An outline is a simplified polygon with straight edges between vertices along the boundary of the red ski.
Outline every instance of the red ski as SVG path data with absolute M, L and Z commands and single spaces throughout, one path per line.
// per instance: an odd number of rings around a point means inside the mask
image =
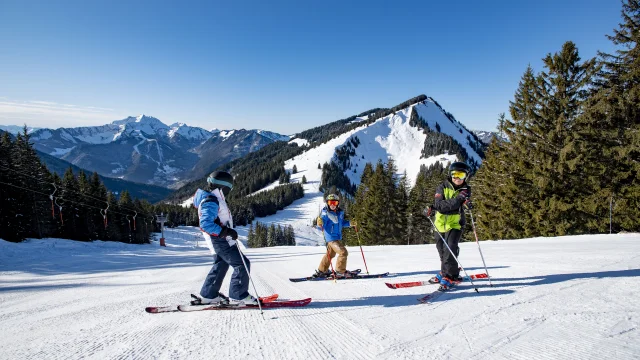
M 256 305 L 237 306 L 229 304 L 230 305 L 179 305 L 178 310 L 182 312 L 200 311 L 209 310 L 236 310 L 255 309 L 259 309 L 260 307 Z M 310 298 L 306 298 L 308 299 L 294 300 L 275 301 L 267 302 L 262 304 L 262 309 L 280 308 L 299 307 L 303 307 L 309 304 L 313 300 Z
M 148 313 L 155 313 L 172 312 L 176 312 L 181 311 L 178 309 L 179 305 L 170 305 L 172 306 L 158 307 L 146 307 L 145 310 Z M 261 300 L 263 304 L 275 301 L 278 297 L 280 295 L 276 294 L 272 294 L 274 295 L 264 296 L 266 297 L 260 297 L 260 301 Z M 189 305 L 184 305 L 187 306 L 191 306 Z M 203 305 L 199 305 L 197 306 L 201 306 Z
M 428 281 L 413 281 L 415 282 L 393 283 L 385 283 L 387 287 L 392 288 L 390 289 L 406 288 L 420 286 L 429 285 L 433 284 Z M 480 273 L 478 274 L 473 274 L 468 277 L 464 277 L 463 281 L 467 281 L 470 279 L 469 278 L 473 280 L 479 279 L 488 278 L 487 274 L 485 273 Z

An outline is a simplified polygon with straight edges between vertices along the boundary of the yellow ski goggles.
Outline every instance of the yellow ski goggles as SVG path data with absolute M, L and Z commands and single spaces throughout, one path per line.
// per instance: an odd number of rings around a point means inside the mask
M 457 178 L 463 180 L 467 177 L 467 173 L 462 171 L 451 171 L 451 177 L 453 178 Z

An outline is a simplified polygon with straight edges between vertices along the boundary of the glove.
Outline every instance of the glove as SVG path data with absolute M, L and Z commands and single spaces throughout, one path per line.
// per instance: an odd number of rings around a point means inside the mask
M 425 216 L 430 217 L 432 215 L 433 211 L 432 205 L 431 205 L 427 207 L 423 212 Z
M 463 205 L 465 208 L 470 210 L 473 209 L 473 204 L 471 200 L 472 199 L 467 199 L 463 204 Z
M 316 221 L 317 225 L 317 226 L 322 227 L 323 225 L 323 221 L 321 217 L 318 217 Z
M 236 240 L 238 237 L 238 235 L 236 231 L 232 228 L 226 227 L 227 226 L 223 227 L 221 233 L 220 231 L 219 237 L 223 238 L 230 237 L 233 239 L 231 240 Z
M 457 196 L 457 197 L 461 199 L 468 200 L 470 196 L 470 193 L 466 189 L 461 191 L 460 192 Z

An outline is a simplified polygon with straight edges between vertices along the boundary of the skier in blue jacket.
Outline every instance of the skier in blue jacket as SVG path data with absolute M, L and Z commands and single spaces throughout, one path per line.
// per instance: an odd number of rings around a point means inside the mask
M 327 277 L 332 275 L 329 269 L 332 258 L 338 255 L 336 266 L 336 277 L 351 277 L 354 275 L 346 270 L 348 252 L 345 246 L 345 241 L 342 240 L 342 228 L 353 226 L 356 224 L 345 219 L 344 211 L 339 206 L 339 196 L 335 194 L 329 194 L 326 199 L 326 205 L 322 210 L 320 215 L 316 221 L 318 226 L 322 229 L 325 240 L 327 244 L 327 254 L 324 255 L 317 270 L 312 276 L 315 277 Z
M 237 232 L 233 228 L 233 220 L 225 199 L 233 187 L 233 176 L 227 172 L 217 170 L 207 177 L 208 191 L 198 189 L 193 198 L 193 204 L 198 210 L 200 228 L 206 243 L 214 256 L 214 263 L 204 282 L 200 292 L 200 299 L 202 304 L 224 304 L 229 303 L 239 306 L 258 304 L 258 300 L 248 293 L 250 264 L 249 259 L 240 252 L 236 241 L 238 236 Z M 229 298 L 219 292 L 230 265 L 234 270 L 230 283 Z M 241 257 L 242 255 L 247 268 L 244 267 Z

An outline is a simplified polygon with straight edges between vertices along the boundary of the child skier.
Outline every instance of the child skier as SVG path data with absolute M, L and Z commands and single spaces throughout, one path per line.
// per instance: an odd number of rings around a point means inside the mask
M 233 176 L 227 172 L 215 171 L 207 179 L 209 191 L 198 189 L 193 198 L 193 204 L 198 210 L 200 228 L 206 243 L 214 256 L 214 263 L 204 282 L 200 292 L 200 299 L 202 304 L 231 304 L 239 306 L 250 305 L 258 305 L 258 300 L 248 293 L 250 260 L 240 253 L 236 241 L 238 234 L 233 228 L 233 221 L 225 199 L 233 187 Z M 230 265 L 234 270 L 231 280 L 228 299 L 219 291 Z M 246 264 L 245 270 L 241 256 Z
M 459 275 L 459 267 L 451 251 L 458 257 L 459 253 L 459 243 L 465 223 L 464 207 L 471 208 L 471 190 L 466 182 L 471 172 L 470 166 L 463 162 L 454 162 L 449 167 L 448 179 L 437 187 L 434 203 L 425 210 L 426 215 L 430 217 L 435 210 L 435 226 L 438 233 L 434 234 L 437 248 L 441 263 L 441 272 L 428 281 L 441 284 L 439 290 L 444 291 L 448 290 L 456 283 L 462 280 Z M 443 239 L 448 243 L 451 253 L 443 243 Z
M 332 275 L 329 269 L 331 263 L 331 259 L 337 254 L 338 256 L 336 264 L 336 272 L 335 276 L 338 278 L 348 278 L 356 275 L 346 270 L 348 252 L 342 239 L 342 228 L 354 226 L 357 224 L 344 219 L 344 212 L 339 206 L 339 196 L 335 194 L 329 194 L 326 199 L 326 205 L 322 210 L 320 215 L 317 219 L 317 225 L 322 228 L 327 246 L 327 253 L 323 257 L 316 272 L 311 276 L 315 278 L 320 277 L 328 277 Z

